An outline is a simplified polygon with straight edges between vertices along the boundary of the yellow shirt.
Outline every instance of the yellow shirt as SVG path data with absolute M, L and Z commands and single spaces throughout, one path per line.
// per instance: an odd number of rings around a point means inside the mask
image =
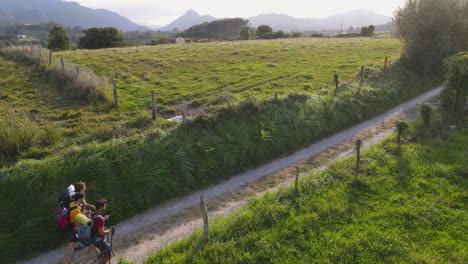
M 82 213 L 82 208 L 80 204 L 73 202 L 71 204 L 70 202 L 69 208 L 75 207 L 76 206 L 77 208 L 72 210 L 69 212 L 70 216 L 70 222 L 72 225 L 74 230 L 78 229 L 77 228 L 75 224 L 75 218 L 78 214 Z

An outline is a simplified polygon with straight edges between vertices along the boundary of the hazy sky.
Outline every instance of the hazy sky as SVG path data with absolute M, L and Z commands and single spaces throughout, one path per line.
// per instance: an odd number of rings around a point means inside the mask
M 319 18 L 347 11 L 358 9 L 364 9 L 373 10 L 384 15 L 391 16 L 396 8 L 403 5 L 406 0 L 289 0 L 285 1 L 281 0 L 232 0 L 228 1 L 218 0 L 72 0 L 84 6 L 92 8 L 102 8 L 114 11 L 124 16 L 137 23 L 143 23 L 163 26 L 171 22 L 178 17 L 184 14 L 186 10 L 193 9 L 201 15 L 211 15 L 217 18 L 230 17 L 241 17 L 245 18 L 258 15 L 264 13 L 283 13 L 298 18 Z

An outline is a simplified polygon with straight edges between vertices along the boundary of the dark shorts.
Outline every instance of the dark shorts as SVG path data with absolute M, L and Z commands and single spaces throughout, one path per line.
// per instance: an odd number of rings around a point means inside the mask
M 72 229 L 70 232 L 69 230 L 70 234 L 69 242 L 72 243 L 78 242 L 78 237 L 76 231 Z
M 95 246 L 100 250 L 102 255 L 105 256 L 110 256 L 111 253 L 109 243 L 107 241 L 103 240 L 99 241 L 94 243 Z

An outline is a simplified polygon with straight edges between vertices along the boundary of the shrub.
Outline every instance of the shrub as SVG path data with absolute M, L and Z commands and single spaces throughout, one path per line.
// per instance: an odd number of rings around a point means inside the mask
M 455 121 L 458 127 L 460 127 L 464 117 L 467 107 L 466 103 L 468 94 L 468 52 L 463 52 L 446 60 L 447 71 L 445 85 L 440 97 L 441 103 L 441 110 L 445 120 Z

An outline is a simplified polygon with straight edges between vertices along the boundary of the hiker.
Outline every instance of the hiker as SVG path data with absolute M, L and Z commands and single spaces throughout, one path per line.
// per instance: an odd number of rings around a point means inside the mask
M 106 230 L 105 227 L 105 221 L 108 220 L 109 216 L 103 216 L 104 211 L 106 210 L 107 204 L 107 200 L 103 199 L 99 199 L 101 200 L 96 201 L 95 205 L 96 211 L 90 215 L 93 220 L 93 225 L 92 232 L 94 240 L 94 244 L 101 252 L 99 264 L 103 264 L 110 260 L 111 254 L 111 249 L 108 242 L 105 240 L 105 236 L 113 231 L 116 228 L 113 226 Z
M 83 182 L 77 182 L 74 187 L 75 187 L 75 193 L 81 193 L 85 194 L 86 188 L 86 184 Z M 91 204 L 86 203 L 85 199 L 83 199 L 83 203 L 84 207 L 82 208 L 88 207 L 94 210 L 96 210 L 95 206 Z
M 75 202 L 71 202 L 69 206 L 70 210 L 69 209 L 70 222 L 73 228 L 70 235 L 69 242 L 65 252 L 63 264 L 68 264 L 68 259 L 72 249 L 77 250 L 84 248 L 85 247 L 81 247 L 78 239 L 77 230 L 78 226 L 74 218 L 79 214 L 83 214 L 85 215 L 90 213 L 90 211 L 84 211 L 85 209 L 84 205 L 86 204 L 84 198 L 85 200 L 85 194 L 81 192 L 76 192 L 72 197 Z M 95 246 L 91 244 L 91 248 L 98 254 L 99 252 Z

